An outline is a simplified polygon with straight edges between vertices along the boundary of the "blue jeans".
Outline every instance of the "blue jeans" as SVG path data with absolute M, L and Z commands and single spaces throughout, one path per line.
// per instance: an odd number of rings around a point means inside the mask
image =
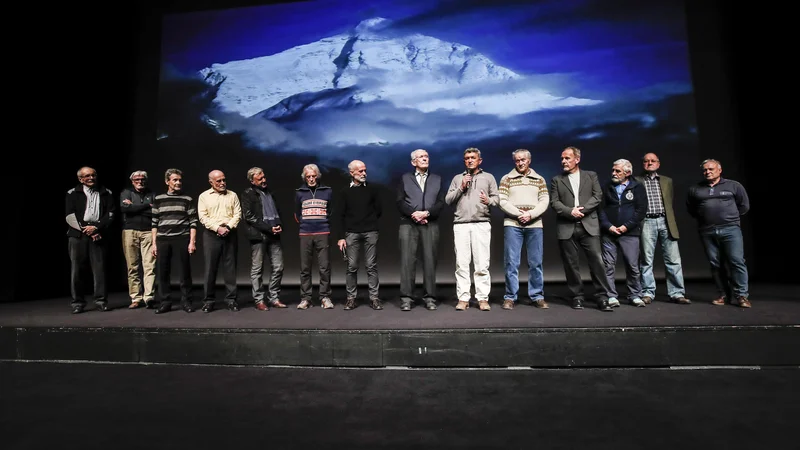
M 722 226 L 700 231 L 700 236 L 711 267 L 712 276 L 720 296 L 724 296 L 730 300 L 748 296 L 748 272 L 745 262 L 743 240 L 741 228 L 735 225 Z
M 685 289 L 681 258 L 679 250 L 678 241 L 670 237 L 665 217 L 658 218 L 646 218 L 643 222 L 640 239 L 642 251 L 641 265 L 642 295 L 655 299 L 656 283 L 653 270 L 656 247 L 660 242 L 665 266 L 667 293 L 671 299 L 685 297 Z
M 516 301 L 519 288 L 519 280 L 518 276 L 523 243 L 526 249 L 529 272 L 528 287 L 528 297 L 534 301 L 543 299 L 543 228 L 522 228 L 507 226 L 504 229 L 504 255 L 505 277 L 505 289 L 504 300 L 511 300 Z

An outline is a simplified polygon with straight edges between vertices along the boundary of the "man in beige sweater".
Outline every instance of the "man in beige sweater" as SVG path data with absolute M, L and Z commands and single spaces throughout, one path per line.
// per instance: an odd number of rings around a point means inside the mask
M 499 186 L 499 206 L 505 214 L 504 223 L 504 247 L 505 289 L 503 309 L 510 310 L 514 308 L 519 288 L 519 280 L 518 276 L 523 245 L 526 249 L 529 273 L 528 282 L 528 295 L 535 307 L 545 309 L 549 308 L 543 296 L 543 232 L 542 217 L 549 203 L 549 196 L 546 180 L 530 168 L 531 154 L 527 149 L 518 149 L 512 153 L 515 169 L 502 177 Z

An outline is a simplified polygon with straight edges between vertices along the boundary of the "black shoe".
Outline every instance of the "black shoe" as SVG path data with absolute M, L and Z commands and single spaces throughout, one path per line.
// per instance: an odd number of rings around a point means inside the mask
M 380 299 L 372 299 L 370 302 L 370 306 L 375 310 L 381 310 L 383 309 L 382 302 Z
M 213 311 L 214 309 L 214 303 L 207 303 L 203 305 L 202 310 L 205 313 L 209 313 Z
M 576 298 L 572 300 L 572 308 L 575 309 L 583 309 L 583 300 L 580 298 Z
M 240 311 L 240 309 L 237 302 L 231 302 L 227 304 L 227 309 L 231 311 L 236 312 Z
M 344 308 L 344 310 L 351 310 L 355 308 L 356 308 L 356 300 L 353 298 L 349 298 L 348 300 L 347 298 Z
M 171 304 L 169 303 L 164 303 L 162 302 L 157 309 L 156 308 L 155 314 L 162 314 L 171 311 Z
M 601 299 L 599 300 L 598 301 L 598 307 L 601 311 L 608 312 L 613 311 L 613 307 L 609 304 L 608 299 Z
M 426 308 L 429 310 L 434 311 L 432 310 L 437 310 L 437 307 L 434 301 L 428 301 L 430 302 L 426 302 Z
M 84 305 L 80 304 L 76 305 L 75 304 L 72 308 L 72 314 L 79 314 L 83 312 L 84 312 Z
M 182 308 L 186 313 L 190 313 L 194 312 L 194 310 L 191 304 L 182 304 Z
M 145 304 L 145 308 L 148 309 L 154 309 L 155 307 L 155 301 L 153 300 L 149 301 L 146 301 Z
M 113 310 L 105 303 L 101 303 L 103 304 L 97 304 L 96 310 L 103 312 L 107 312 Z

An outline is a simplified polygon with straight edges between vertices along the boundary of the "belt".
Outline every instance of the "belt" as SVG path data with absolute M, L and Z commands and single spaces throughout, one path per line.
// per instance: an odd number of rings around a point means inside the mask
M 664 213 L 660 213 L 662 214 L 646 214 L 646 218 L 657 218 L 664 217 L 667 215 Z

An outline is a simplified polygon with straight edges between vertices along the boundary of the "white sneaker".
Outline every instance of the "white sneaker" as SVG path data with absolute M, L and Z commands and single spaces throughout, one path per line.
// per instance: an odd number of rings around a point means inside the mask
M 645 307 L 646 305 L 644 301 L 642 299 L 638 298 L 635 298 L 631 300 L 631 304 L 638 307 Z
M 614 307 L 619 307 L 620 305 L 619 299 L 611 297 L 613 298 L 609 298 L 608 301 L 609 306 Z

